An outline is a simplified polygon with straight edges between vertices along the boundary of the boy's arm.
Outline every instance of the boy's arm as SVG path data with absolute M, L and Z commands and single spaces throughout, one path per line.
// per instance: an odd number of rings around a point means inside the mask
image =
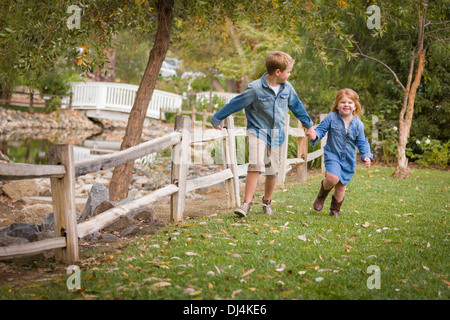
M 293 88 L 291 88 L 288 107 L 292 112 L 298 120 L 300 120 L 304 128 L 308 129 L 312 127 L 314 123 L 309 116 L 303 104 L 300 100 L 298 96 Z
M 245 90 L 240 94 L 232 99 L 231 101 L 218 111 L 215 113 L 210 122 L 216 129 L 221 129 L 220 123 L 230 115 L 241 110 L 253 102 L 254 98 L 254 91 L 250 84 L 249 84 Z

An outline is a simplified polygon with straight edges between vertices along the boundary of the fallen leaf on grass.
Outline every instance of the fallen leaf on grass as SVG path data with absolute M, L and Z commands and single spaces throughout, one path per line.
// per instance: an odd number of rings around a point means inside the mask
M 171 286 L 171 283 L 167 282 L 159 282 L 154 284 L 153 283 L 152 288 L 161 288 L 167 286 Z
M 284 290 L 286 291 L 282 291 L 279 295 L 282 297 L 288 296 L 294 293 L 292 290 Z
M 371 225 L 367 220 L 362 226 L 362 227 L 367 228 L 371 226 Z
M 254 268 L 252 269 L 246 270 L 248 271 L 243 270 L 243 274 L 242 277 L 245 277 L 249 275 L 256 270 Z
M 243 289 L 240 289 L 233 291 L 231 297 L 234 299 L 237 294 L 243 291 L 241 290 Z
M 304 241 L 308 240 L 306 239 L 306 235 L 299 235 L 298 238 L 299 239 L 303 241 Z
M 189 256 L 198 256 L 198 253 L 192 252 L 186 252 L 185 254 Z
M 280 267 L 274 270 L 278 271 L 276 272 L 280 272 L 284 271 L 285 267 L 286 269 L 286 265 L 284 264 L 282 264 L 281 267 Z

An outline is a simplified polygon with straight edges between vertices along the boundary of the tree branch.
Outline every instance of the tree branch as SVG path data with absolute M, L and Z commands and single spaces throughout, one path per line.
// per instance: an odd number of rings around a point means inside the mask
M 447 28 L 436 29 L 425 33 L 425 36 L 429 36 L 427 35 L 437 32 L 448 30 L 450 30 L 450 27 L 445 27 Z
M 401 87 L 404 90 L 402 91 L 406 91 L 406 89 L 404 85 L 403 85 L 394 71 L 387 65 L 383 62 L 378 59 L 375 58 L 367 55 L 363 53 L 362 52 L 358 45 L 355 42 L 355 45 L 360 53 L 357 54 L 366 58 L 377 62 L 382 65 L 392 73 L 392 74 L 395 78 L 397 82 Z

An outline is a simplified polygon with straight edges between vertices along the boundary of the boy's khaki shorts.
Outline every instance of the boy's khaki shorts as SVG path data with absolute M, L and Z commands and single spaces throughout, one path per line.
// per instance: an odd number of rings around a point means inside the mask
M 271 179 L 276 178 L 279 169 L 280 163 L 280 147 L 274 148 L 268 147 L 264 141 L 256 136 L 254 133 L 248 132 L 247 135 L 248 139 L 249 157 L 249 161 L 248 172 L 256 172 L 265 173 L 266 177 Z

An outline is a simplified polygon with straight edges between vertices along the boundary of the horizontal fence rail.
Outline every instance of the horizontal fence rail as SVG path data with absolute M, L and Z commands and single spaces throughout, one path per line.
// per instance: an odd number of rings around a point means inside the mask
M 99 155 L 97 158 L 75 162 L 72 145 L 52 145 L 50 149 L 50 165 L 6 164 L 0 162 L 0 179 L 15 180 L 49 177 L 51 182 L 52 200 L 55 218 L 55 238 L 19 245 L 0 247 L 0 260 L 18 257 L 55 249 L 57 254 L 57 260 L 64 263 L 73 263 L 79 260 L 78 239 L 104 228 L 121 217 L 148 207 L 164 197 L 171 197 L 171 221 L 182 221 L 187 192 L 225 182 L 229 208 L 240 205 L 239 184 L 239 177 L 246 174 L 246 165 L 237 165 L 236 137 L 246 136 L 246 128 L 235 128 L 233 117 L 229 117 L 223 121 L 223 129 L 191 130 L 191 118 L 187 116 L 176 116 L 174 132 L 161 137 L 112 154 Z M 93 172 L 118 166 L 166 149 L 172 147 L 171 183 L 145 196 L 120 206 L 115 207 L 78 224 L 76 220 L 74 185 L 75 178 Z M 222 149 L 223 170 L 199 178 L 187 179 L 187 169 L 191 159 L 191 145 L 204 142 L 219 141 Z M 282 145 L 281 169 L 279 175 L 280 184 L 284 184 L 286 173 L 291 169 L 290 165 L 297 165 L 298 182 L 306 180 L 306 162 L 323 155 L 323 148 L 307 155 L 307 139 L 303 128 L 290 128 L 289 114 L 287 114 L 285 131 L 290 135 L 298 139 L 297 158 L 287 160 L 287 142 Z

